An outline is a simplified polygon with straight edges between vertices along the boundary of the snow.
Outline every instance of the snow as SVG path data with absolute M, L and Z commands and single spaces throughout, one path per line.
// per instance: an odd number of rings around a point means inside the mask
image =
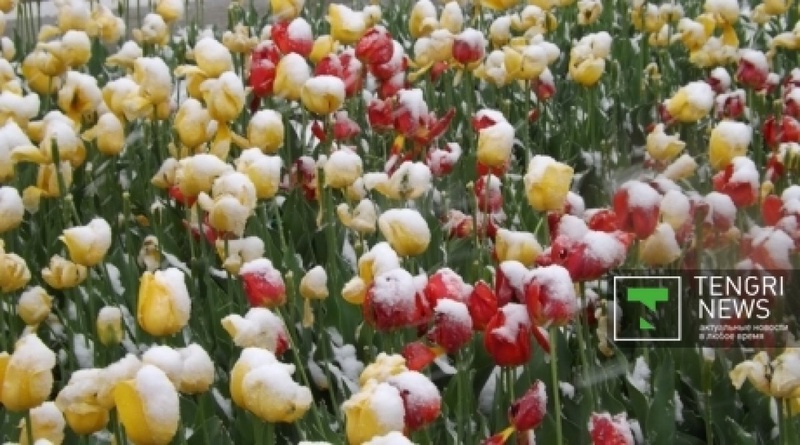
M 311 97 L 319 97 L 328 95 L 333 97 L 339 102 L 343 101 L 345 97 L 345 85 L 342 79 L 336 76 L 330 75 L 319 75 L 310 78 L 303 84 L 303 88 L 307 90 Z
M 469 313 L 467 306 L 462 302 L 447 298 L 443 298 L 438 300 L 434 310 L 437 317 L 443 317 L 447 319 L 447 325 L 450 326 L 456 324 L 461 326 L 465 326 L 469 329 L 472 329 L 472 319 Z
M 632 372 L 628 373 L 627 378 L 630 383 L 644 395 L 648 395 L 650 392 L 650 383 L 651 371 L 643 356 L 641 356 L 636 359 Z
M 358 360 L 355 346 L 349 344 L 338 346 L 334 340 L 332 347 L 335 361 L 339 363 L 339 365 L 347 379 L 354 382 L 358 381 L 360 375 L 364 369 L 364 364 Z
M 745 156 L 737 156 L 732 160 L 733 172 L 729 180 L 730 183 L 749 183 L 755 191 L 757 190 L 759 185 L 759 175 L 754 162 L 749 158 Z
M 621 189 L 627 190 L 628 204 L 629 208 L 649 209 L 655 207 L 659 207 L 662 196 L 648 184 L 637 180 L 632 180 L 626 182 L 621 185 Z
M 499 266 L 503 274 L 511 287 L 520 292 L 522 291 L 526 275 L 529 271 L 521 262 L 514 260 L 503 261 Z
M 426 221 L 418 211 L 411 209 L 404 209 L 394 208 L 388 210 L 381 214 L 378 220 L 378 224 L 381 232 L 387 239 L 393 239 L 398 230 L 402 228 L 402 236 L 414 239 L 417 243 L 426 244 L 430 242 L 431 235 L 430 230 Z M 396 240 L 401 242 L 403 240 Z
M 182 361 L 180 353 L 174 349 L 167 346 L 152 346 L 143 354 L 142 359 L 143 364 L 156 366 L 162 371 L 176 387 L 179 386 L 182 368 Z
M 611 267 L 622 262 L 626 256 L 625 248 L 621 241 L 606 232 L 596 231 L 589 231 L 582 240 L 588 247 L 586 254 L 589 258 L 597 260 L 605 267 Z
M 400 394 L 405 395 L 405 402 L 408 410 L 413 411 L 425 407 L 441 403 L 441 396 L 437 387 L 428 377 L 419 372 L 409 370 L 389 377 L 386 382 L 399 390 Z
M 292 21 L 287 28 L 287 35 L 290 40 L 295 41 L 313 41 L 313 34 L 312 29 L 309 23 L 302 17 L 298 17 L 293 20 Z
M 405 435 L 398 431 L 392 431 L 384 435 L 374 437 L 368 441 L 362 445 L 414 445 Z M 455 1 L 447 4 L 450 5 L 457 4 Z
M 2 226 L 11 226 L 10 222 L 14 221 L 18 223 L 12 225 L 16 226 L 23 219 L 25 210 L 22 198 L 15 187 L 8 186 L 0 187 L 0 218 L 2 218 Z
M 379 383 L 373 381 L 367 384 L 367 388 L 361 390 L 366 392 L 371 410 L 375 415 L 376 421 L 386 429 L 396 431 L 402 431 L 404 427 L 404 423 L 405 411 L 403 401 L 397 388 L 385 382 Z M 349 403 L 345 401 L 345 406 Z
M 430 167 L 421 162 L 416 162 L 406 161 L 401 164 L 388 180 L 386 184 L 387 189 L 391 197 L 397 196 L 408 200 L 415 199 L 425 194 L 431 187 L 432 174 Z M 381 192 L 382 188 L 379 183 L 376 188 Z
M 702 110 L 712 110 L 714 103 L 714 93 L 709 84 L 704 81 L 694 81 L 683 87 L 683 89 L 690 104 L 696 108 Z
M 674 190 L 670 190 L 662 198 L 660 206 L 660 212 L 661 218 L 672 226 L 673 229 L 678 230 L 690 216 L 691 204 L 688 197 L 682 192 Z
M 717 192 L 711 192 L 703 198 L 705 203 L 709 204 L 709 211 L 705 221 L 706 223 L 713 224 L 714 220 L 718 220 L 723 219 L 732 225 L 735 220 L 737 209 L 732 199 L 728 195 Z
M 185 281 L 185 274 L 174 266 L 162 271 L 156 271 L 154 274 L 154 279 L 166 288 L 168 293 L 171 297 L 171 306 L 176 315 L 176 319 L 181 320 L 189 320 L 191 312 L 191 299 Z
M 74 333 L 72 339 L 73 353 L 80 368 L 91 368 L 94 364 L 94 342 L 81 333 Z
M 36 334 L 29 333 L 18 340 L 15 346 L 14 351 L 8 364 L 9 369 L 11 367 L 28 370 L 33 373 L 51 370 L 56 364 L 56 354 L 45 345 Z
M 414 284 L 412 275 L 404 269 L 396 268 L 383 273 L 375 277 L 371 292 L 373 303 L 380 306 L 393 308 L 393 311 L 403 311 L 412 312 L 416 307 L 416 289 Z
M 748 124 L 736 121 L 725 120 L 716 125 L 713 131 L 721 140 L 735 149 L 743 149 L 748 147 L 752 140 L 753 128 Z
M 710 72 L 710 77 L 716 80 L 719 84 L 722 91 L 727 91 L 730 87 L 732 83 L 732 79 L 728 71 L 723 67 L 716 67 Z
M 497 336 L 511 343 L 515 343 L 520 329 L 531 325 L 526 306 L 518 303 L 508 303 L 500 309 L 505 318 L 504 325 L 493 330 L 492 334 Z
M 573 399 L 575 394 L 575 387 L 571 384 L 567 382 L 559 382 L 559 387 L 561 392 L 565 397 L 569 399 Z
M 99 311 L 96 322 L 99 325 L 105 325 L 103 326 L 122 324 L 122 312 L 119 307 L 109 306 L 105 306 Z
M 563 235 L 572 240 L 579 241 L 583 239 L 589 232 L 589 229 L 585 221 L 579 217 L 567 214 L 562 216 L 559 221 L 557 228 L 558 235 Z
M 177 392 L 171 381 L 163 371 L 155 366 L 146 364 L 136 373 L 135 382 L 135 388 L 140 397 L 144 414 L 148 420 L 147 423 L 155 423 L 159 425 L 172 424 L 176 426 L 179 420 L 180 413 L 179 400 Z
M 102 369 L 96 382 L 97 398 L 100 405 L 109 409 L 113 408 L 114 404 L 113 397 L 113 393 L 114 389 L 118 383 L 135 377 L 142 364 L 138 357 L 130 353 L 121 359 Z
M 479 131 L 479 140 L 478 145 L 479 159 L 481 152 L 490 153 L 491 159 L 508 159 L 511 154 L 514 142 L 515 133 L 514 128 L 511 124 L 505 121 L 500 121 L 489 127 L 484 128 Z M 530 164 L 533 164 L 533 159 Z
M 567 269 L 559 265 L 552 265 L 548 266 L 540 267 L 535 268 L 528 272 L 526 282 L 529 283 L 535 281 L 541 285 L 549 300 L 554 304 L 561 304 L 569 306 L 570 312 L 574 313 L 578 308 L 578 302 L 576 297 L 574 284 Z
M 243 318 L 237 314 L 228 315 L 221 320 L 223 326 L 229 334 L 233 337 L 233 341 L 237 346 L 245 348 L 253 348 L 258 347 L 273 353 L 276 350 L 280 339 L 286 337 L 286 329 L 282 320 L 268 309 L 260 307 L 248 309 L 248 311 Z

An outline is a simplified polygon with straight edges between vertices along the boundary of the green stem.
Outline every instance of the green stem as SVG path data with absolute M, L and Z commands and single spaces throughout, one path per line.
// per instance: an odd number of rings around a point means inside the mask
M 34 441 L 32 421 L 30 410 L 27 410 L 25 414 L 26 437 L 28 444 L 33 445 Z
M 557 327 L 550 327 L 550 346 L 551 350 L 550 357 L 550 361 L 552 388 L 554 403 L 554 413 L 556 424 L 556 444 L 561 445 L 564 443 L 563 438 L 562 413 L 557 361 L 557 348 L 559 331 Z

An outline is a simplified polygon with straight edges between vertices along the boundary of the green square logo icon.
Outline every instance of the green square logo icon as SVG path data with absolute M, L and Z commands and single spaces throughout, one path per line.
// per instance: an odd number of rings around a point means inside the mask
M 681 329 L 681 276 L 615 276 L 613 280 L 613 293 L 614 297 L 613 338 L 614 342 L 636 342 L 643 341 L 678 342 L 682 340 Z M 671 319 L 668 324 L 664 320 L 663 314 L 677 315 L 677 320 Z

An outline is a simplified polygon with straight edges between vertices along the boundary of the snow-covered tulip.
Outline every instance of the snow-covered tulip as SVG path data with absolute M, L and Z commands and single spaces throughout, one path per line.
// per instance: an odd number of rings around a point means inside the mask
M 396 268 L 376 276 L 371 286 L 367 289 L 366 297 L 362 306 L 362 312 L 365 320 L 379 331 L 387 331 L 412 326 L 417 326 L 429 321 L 432 311 L 417 285 L 413 276 L 404 269 Z
M 221 320 L 223 327 L 232 338 L 235 345 L 244 348 L 255 347 L 268 350 L 279 356 L 289 348 L 288 335 L 282 320 L 268 309 L 261 307 L 250 308 L 244 317 L 237 314 L 228 315 Z
M 485 55 L 486 40 L 483 33 L 473 28 L 468 28 L 455 36 L 452 52 L 455 60 L 465 66 L 468 66 L 482 60 Z
M 355 46 L 355 56 L 367 65 L 379 65 L 387 63 L 391 60 L 393 53 L 392 35 L 383 26 L 376 26 L 368 30 L 359 40 Z
M 351 150 L 346 148 L 342 148 L 333 152 L 326 161 L 323 168 L 325 179 L 325 186 L 333 188 L 340 189 L 348 187 L 354 183 L 362 174 L 362 161 L 359 155 Z
M 313 113 L 324 115 L 330 114 L 338 109 L 344 101 L 345 95 L 345 83 L 338 77 L 330 75 L 321 75 L 310 78 L 303 84 L 300 95 L 301 100 L 304 107 Z
M 526 276 L 524 286 L 524 297 L 530 318 L 538 326 L 544 327 L 557 326 L 564 326 L 572 320 L 578 310 L 578 302 L 575 292 L 575 288 L 568 270 L 559 265 L 551 265 L 532 269 Z
M 188 394 L 197 394 L 206 392 L 214 382 L 215 374 L 214 365 L 209 355 L 203 347 L 196 343 L 192 343 L 186 347 L 177 350 L 180 355 L 182 366 L 179 375 L 179 381 L 178 388 L 181 393 Z
M 246 347 L 241 353 L 230 372 L 229 387 L 232 401 L 238 406 L 244 408 L 245 406 L 245 392 L 243 386 L 243 381 L 246 375 L 251 371 L 259 367 L 268 365 L 289 366 L 293 369 L 292 365 L 286 365 L 278 361 L 275 355 L 269 350 L 258 347 Z
M 391 246 L 394 251 L 400 256 L 415 256 L 423 253 L 427 248 L 431 239 L 431 233 L 426 221 L 418 211 L 411 209 L 391 209 L 381 214 L 378 220 L 378 225 L 381 233 Z
M 282 57 L 277 65 L 273 89 L 276 96 L 292 101 L 298 101 L 301 97 L 301 92 L 303 85 L 311 78 L 311 71 L 305 59 L 297 53 L 291 53 Z
M 301 296 L 306 299 L 324 299 L 328 297 L 327 276 L 325 269 L 321 266 L 316 266 L 310 270 L 302 277 L 299 288 Z
M 102 94 L 100 89 L 97 84 L 97 79 L 89 75 L 70 70 L 66 74 L 64 82 L 58 91 L 57 100 L 57 104 L 60 110 L 76 123 L 80 123 L 83 117 L 88 115 L 90 116 L 94 114 L 102 102 Z
M 514 401 L 509 408 L 508 412 L 510 421 L 512 425 L 516 430 L 521 432 L 533 429 L 540 425 L 547 413 L 547 396 L 545 383 L 537 379 L 528 390 L 519 398 Z
M 109 418 L 109 410 L 98 404 L 96 396 L 99 387 L 98 380 L 102 372 L 100 369 L 80 369 L 72 373 L 66 386 L 60 390 L 55 400 L 55 404 L 64 414 L 67 424 L 73 432 L 79 435 L 89 435 L 101 430 L 107 425 Z
M 76 263 L 89 267 L 94 266 L 102 262 L 111 245 L 112 239 L 112 234 L 111 227 L 105 219 L 101 218 L 95 218 L 86 225 L 65 229 L 62 236 L 58 238 L 66 245 L 71 260 Z
M 569 73 L 572 79 L 580 85 L 587 87 L 591 87 L 597 84 L 605 70 L 605 59 L 590 54 L 578 55 L 573 51 L 571 54 L 569 65 Z
M 489 167 L 497 167 L 505 164 L 509 159 L 511 155 L 514 142 L 514 129 L 512 125 L 505 121 L 501 121 L 480 130 L 478 138 L 477 158 L 479 163 Z
M 397 388 L 403 401 L 405 414 L 404 418 L 405 426 L 408 431 L 415 431 L 436 420 L 441 411 L 441 396 L 437 387 L 428 377 L 419 372 L 409 370 L 389 377 L 385 383 Z
M 152 365 L 144 365 L 138 371 L 133 379 L 123 381 L 117 384 L 114 390 L 114 399 L 120 421 L 125 428 L 125 432 L 129 439 L 137 443 L 156 445 L 165 445 L 169 444 L 177 432 L 180 416 L 179 396 L 173 384 L 162 370 Z
M 645 239 L 653 233 L 658 223 L 658 217 L 661 199 L 661 195 L 649 184 L 636 180 L 624 182 L 613 196 L 613 208 L 616 215 L 617 225 L 621 230 L 635 233 L 638 239 Z
M 430 168 L 422 162 L 417 162 L 405 161 L 389 176 L 385 173 L 369 173 L 364 176 L 364 184 L 367 190 L 375 189 L 387 198 L 398 200 L 411 200 L 416 199 L 422 196 L 431 189 L 432 173 Z
M 96 140 L 96 146 L 99 152 L 107 156 L 112 156 L 120 154 L 125 145 L 125 134 L 123 124 L 115 114 L 110 112 L 105 112 L 99 117 L 95 126 L 86 131 L 81 135 L 85 141 Z
M 20 296 L 17 307 L 17 313 L 28 326 L 36 326 L 44 321 L 50 313 L 52 308 L 53 299 L 41 286 L 36 286 L 25 291 Z
M 368 381 L 373 380 L 380 382 L 384 382 L 393 375 L 399 374 L 408 370 L 405 359 L 402 355 L 396 354 L 389 354 L 382 352 L 377 355 L 374 361 L 364 368 L 360 375 L 358 380 L 360 386 L 364 387 Z
M 769 375 L 771 371 L 770 366 L 770 359 L 766 351 L 761 351 L 751 359 L 743 361 L 736 365 L 729 373 L 729 377 L 733 386 L 739 390 L 747 379 L 755 388 L 764 394 L 771 395 Z
M 335 3 L 331 3 L 328 8 L 326 19 L 330 25 L 330 33 L 333 38 L 343 44 L 348 45 L 355 44 L 365 33 L 368 27 L 367 18 L 364 11 L 355 11 L 345 5 Z
M 167 24 L 171 24 L 181 19 L 184 14 L 184 3 L 180 0 L 158 0 L 154 11 L 161 16 Z
M 135 378 L 136 374 L 142 367 L 142 362 L 137 356 L 129 353 L 122 358 L 99 370 L 100 372 L 94 378 L 95 387 L 92 394 L 96 397 L 97 404 L 108 410 L 115 408 L 114 394 L 114 390 L 118 383 L 127 380 Z
M 535 262 L 536 258 L 541 252 L 542 248 L 533 233 L 521 231 L 513 231 L 505 229 L 499 229 L 496 236 L 494 252 L 498 262 L 513 260 L 518 261 L 526 266 L 531 266 Z
M 177 387 L 179 381 L 182 364 L 180 353 L 176 350 L 168 346 L 158 345 L 154 345 L 147 349 L 142 355 L 142 363 L 145 365 L 152 365 L 157 367 L 164 372 L 171 382 Z
M 377 436 L 384 435 L 394 431 L 403 431 L 405 424 L 405 412 L 404 403 L 399 390 L 395 387 L 385 382 L 379 382 L 375 380 L 368 380 L 364 386 L 344 403 L 342 407 L 345 413 L 346 433 L 349 445 L 361 445 Z
M 786 348 L 771 364 L 771 377 L 770 382 L 771 392 L 773 396 L 781 398 L 795 398 L 800 396 L 800 350 L 793 348 Z
M 250 236 L 241 239 L 227 240 L 217 239 L 215 245 L 218 256 L 222 260 L 224 268 L 232 275 L 238 275 L 240 269 L 243 264 L 260 258 L 264 255 L 265 249 L 265 245 L 262 239 L 256 236 Z
M 486 350 L 498 366 L 517 366 L 525 364 L 531 357 L 531 324 L 526 307 L 522 304 L 510 303 L 499 309 L 486 326 L 484 338 L 484 345 Z
M 95 25 L 96 36 L 106 45 L 114 45 L 118 43 L 126 31 L 126 26 L 121 17 L 116 16 L 108 6 L 101 4 L 95 5 L 90 18 Z M 91 36 L 95 36 L 94 31 Z
M 30 280 L 31 274 L 26 262 L 22 257 L 14 253 L 5 253 L 0 248 L 0 291 L 7 293 L 14 292 L 26 286 Z
M 82 283 L 86 278 L 88 274 L 88 270 L 86 266 L 67 260 L 59 255 L 54 255 L 50 260 L 48 266 L 42 270 L 41 274 L 44 281 L 51 287 L 58 290 L 74 288 Z
M 367 234 L 375 232 L 377 220 L 376 205 L 370 200 L 365 198 L 360 201 L 352 210 L 347 203 L 342 203 L 337 206 L 336 211 L 340 221 L 347 227 L 360 233 Z
M 5 368 L 5 374 L 1 380 L 0 401 L 4 408 L 13 412 L 19 412 L 31 409 L 43 403 L 50 395 L 54 383 L 53 370 L 56 364 L 56 354 L 52 351 L 34 334 L 28 334 L 18 340 Z
M 639 259 L 648 266 L 655 267 L 660 267 L 668 265 L 679 258 L 681 254 L 681 250 L 678 244 L 675 231 L 671 225 L 667 223 L 662 223 L 658 225 L 653 233 L 639 244 Z
M 313 32 L 311 26 L 305 18 L 299 17 L 292 20 L 279 21 L 271 26 L 271 38 L 278 48 L 283 54 L 296 53 L 304 57 L 308 57 L 312 50 L 314 41 L 313 36 Z
M 222 125 L 234 120 L 240 114 L 243 109 L 245 100 L 245 91 L 241 80 L 233 71 L 226 71 L 217 78 L 204 81 L 200 86 L 200 90 L 203 95 L 203 99 L 207 106 L 209 114 L 212 119 L 216 120 Z
M 751 126 L 745 123 L 734 121 L 725 120 L 716 125 L 711 132 L 708 151 L 710 164 L 714 169 L 719 170 L 723 169 L 728 166 L 735 157 L 745 155 L 752 139 L 753 130 Z
M 286 290 L 282 275 L 273 265 L 271 261 L 265 258 L 260 258 L 248 262 L 242 265 L 239 272 L 247 299 L 252 307 L 262 307 L 273 308 L 278 307 L 284 304 L 286 300 Z
M 571 167 L 548 156 L 542 155 L 536 155 L 530 161 L 524 180 L 527 198 L 530 205 L 537 211 L 559 211 L 563 210 L 572 180 L 574 171 Z
M 23 219 L 25 210 L 22 198 L 15 187 L 8 186 L 0 187 L 0 234 L 16 228 L 20 225 Z
M 280 20 L 290 20 L 300 15 L 303 9 L 306 0 L 270 0 L 271 12 L 272 16 Z
M 65 438 L 64 430 L 66 426 L 66 422 L 61 410 L 56 405 L 54 402 L 45 402 L 29 411 L 31 429 L 29 435 L 26 421 L 20 421 L 20 429 L 19 444 L 22 445 L 33 445 L 42 443 L 55 444 L 61 444 Z M 28 435 L 34 440 L 33 444 L 28 441 Z
M 311 53 L 307 56 L 311 62 L 315 64 L 319 64 L 321 60 L 330 54 L 334 53 L 338 45 L 337 43 L 330 34 L 326 34 L 317 37 L 313 43 Z
M 175 116 L 173 126 L 181 143 L 191 151 L 205 143 L 210 139 L 207 129 L 211 120 L 208 110 L 204 108 L 200 101 L 190 97 L 182 102 Z
M 105 306 L 100 310 L 96 319 L 96 327 L 97 337 L 102 345 L 111 346 L 119 344 L 124 339 L 124 334 L 122 324 L 122 313 L 119 307 L 112 306 Z
M 627 414 L 623 412 L 612 417 L 608 412 L 603 413 L 593 413 L 588 426 L 590 435 L 592 439 L 592 445 L 607 445 L 611 444 L 618 445 L 635 445 L 634 438 L 630 424 L 627 419 Z
M 173 335 L 181 330 L 188 322 L 191 312 L 191 301 L 182 271 L 176 268 L 169 268 L 163 271 L 149 272 L 144 272 L 140 284 L 137 305 L 137 319 L 140 326 L 145 332 L 156 337 Z
M 434 325 L 427 335 L 431 341 L 442 348 L 449 353 L 455 353 L 462 347 L 467 344 L 472 337 L 473 325 L 469 310 L 466 304 L 460 301 L 447 298 L 443 298 L 438 300 L 433 308 L 434 316 Z
M 156 57 L 140 57 L 134 61 L 133 80 L 139 85 L 141 97 L 154 107 L 158 107 L 163 104 L 168 104 L 172 93 L 173 82 L 169 67 L 166 64 L 163 59 Z
M 275 154 L 283 144 L 285 133 L 283 119 L 281 115 L 273 110 L 258 110 L 251 118 L 248 124 L 247 131 L 247 138 L 251 145 L 260 149 L 267 154 Z
M 292 374 L 295 370 L 294 366 L 286 365 L 278 362 L 274 362 L 255 367 L 244 376 L 241 383 L 244 397 L 244 407 L 265 422 L 276 423 L 293 423 L 302 417 L 308 410 L 313 402 L 313 398 L 309 388 L 297 384 L 292 378 Z
M 474 286 L 472 291 L 466 302 L 470 315 L 472 319 L 473 329 L 483 331 L 488 323 L 497 312 L 498 308 L 498 301 L 497 297 L 489 284 L 483 281 L 478 281 Z
M 745 156 L 737 156 L 731 160 L 725 169 L 714 175 L 712 179 L 714 190 L 725 194 L 729 196 L 737 207 L 746 207 L 756 203 L 759 196 L 759 174 L 754 162 L 749 158 Z
M 185 197 L 196 197 L 202 192 L 210 192 L 215 180 L 224 174 L 230 172 L 233 168 L 228 164 L 216 156 L 209 154 L 199 154 L 187 158 L 181 159 L 178 167 L 175 173 L 175 183 Z
M 669 135 L 664 132 L 664 124 L 660 123 L 647 135 L 646 142 L 646 148 L 647 152 L 652 159 L 663 162 L 668 162 L 672 160 L 684 150 L 686 143 L 680 140 L 680 135 Z
M 143 18 L 141 28 L 132 30 L 132 34 L 137 43 L 144 45 L 154 45 L 159 46 L 166 45 L 169 40 L 169 27 L 161 15 L 154 13 L 149 13 Z
M 664 104 L 666 111 L 670 117 L 684 123 L 690 123 L 695 122 L 708 115 L 714 106 L 714 92 L 710 85 L 704 81 L 694 81 L 679 89 L 677 93 L 671 98 L 666 100 Z

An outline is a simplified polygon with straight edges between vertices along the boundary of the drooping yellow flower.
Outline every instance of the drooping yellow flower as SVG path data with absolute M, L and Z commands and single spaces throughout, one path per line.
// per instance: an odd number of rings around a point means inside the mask
M 174 126 L 181 143 L 186 147 L 192 151 L 209 140 L 209 134 L 206 130 L 210 124 L 211 118 L 208 112 L 199 101 L 193 98 L 188 98 L 180 106 L 175 116 Z
M 726 168 L 735 157 L 745 155 L 752 139 L 752 126 L 741 122 L 725 120 L 721 122 L 712 130 L 709 142 L 708 152 L 710 165 L 716 170 L 720 170 Z
M 87 267 L 67 260 L 58 255 L 54 255 L 50 260 L 48 266 L 42 270 L 41 274 L 44 281 L 51 287 L 59 290 L 72 288 L 82 283 L 86 278 L 88 274 Z
M 403 256 L 415 256 L 424 252 L 427 248 L 430 242 L 431 236 L 430 230 L 426 221 L 418 211 L 411 209 L 390 209 L 382 214 L 378 220 L 378 225 L 381 233 L 398 255 Z
M 112 239 L 111 227 L 105 219 L 101 218 L 95 218 L 86 225 L 65 229 L 63 234 L 59 239 L 65 243 L 69 253 L 70 259 L 76 263 L 89 267 L 94 266 L 102 262 L 111 245 Z
M 166 45 L 169 40 L 169 28 L 163 17 L 161 15 L 154 13 L 149 13 L 144 17 L 141 28 L 135 29 L 132 32 L 134 39 L 140 44 L 154 45 L 159 46 Z
M 506 10 L 515 6 L 519 3 L 519 0 L 479 0 L 479 4 L 484 7 L 489 8 L 495 10 L 502 11 Z
M 532 233 L 521 231 L 513 231 L 505 229 L 498 229 L 495 244 L 495 253 L 499 262 L 508 261 L 518 261 L 527 267 L 532 266 L 534 262 L 543 249 Z
M 43 403 L 49 397 L 54 381 L 52 370 L 56 364 L 56 355 L 34 334 L 28 334 L 18 340 L 7 364 L 0 392 L 0 403 L 6 409 L 13 412 L 19 412 L 31 409 Z
M 120 153 L 125 145 L 125 134 L 123 125 L 119 118 L 114 113 L 106 112 L 100 116 L 95 126 L 87 130 L 82 134 L 82 138 L 86 141 L 95 140 L 98 151 L 107 156 L 114 156 Z
M 282 57 L 276 68 L 276 72 L 274 84 L 274 94 L 287 100 L 296 101 L 300 99 L 302 87 L 312 74 L 304 58 L 296 53 L 291 53 Z M 331 4 L 331 7 L 336 6 L 336 4 Z
M 35 444 L 44 441 L 55 445 L 59 445 L 64 441 L 65 437 L 64 431 L 66 424 L 64 416 L 54 402 L 45 402 L 44 403 L 30 410 L 31 430 L 31 436 Z M 28 440 L 27 426 L 25 420 L 21 420 L 19 424 L 20 430 L 19 445 L 33 445 Z
M 338 189 L 346 188 L 351 185 L 361 176 L 363 167 L 362 161 L 359 155 L 348 148 L 342 148 L 332 153 L 325 163 L 323 168 L 325 180 L 325 186 Z
M 364 198 L 352 209 L 347 203 L 342 203 L 338 205 L 336 209 L 337 215 L 342 224 L 351 229 L 363 234 L 373 233 L 376 229 L 377 216 L 375 204 L 371 200 Z
M 401 354 L 389 354 L 382 352 L 377 355 L 374 362 L 366 366 L 359 376 L 359 385 L 363 387 L 371 380 L 379 382 L 384 382 L 390 377 L 408 371 L 406 364 L 406 360 Z
M 573 168 L 548 156 L 538 155 L 532 158 L 529 164 L 527 173 L 524 178 L 525 189 L 529 204 L 537 211 L 559 211 L 563 210 L 573 177 L 574 172 Z
M 347 440 L 350 445 L 361 445 L 374 437 L 387 434 L 393 431 L 403 431 L 404 425 L 404 415 L 403 400 L 397 388 L 385 382 L 379 383 L 375 380 L 369 380 L 359 391 L 351 396 L 343 405 L 345 415 Z
M 68 191 L 72 184 L 73 176 L 73 168 L 70 162 L 62 161 L 60 166 L 57 170 L 55 164 L 49 164 L 39 165 L 36 183 L 36 188 L 41 191 L 41 196 L 53 198 L 61 196 Z M 63 181 L 63 186 L 66 190 L 62 190 L 59 181 L 59 176 Z
M 135 60 L 134 65 L 133 79 L 140 88 L 140 95 L 150 103 L 155 106 L 169 101 L 172 89 L 172 78 L 168 67 L 162 58 L 154 57 L 140 57 Z
M 41 95 L 47 95 L 56 92 L 61 85 L 61 81 L 59 77 L 47 74 L 41 68 L 39 59 L 42 57 L 48 57 L 44 51 L 35 51 L 28 54 L 23 60 L 21 66 L 22 70 L 22 74 L 31 90 Z
M 239 172 L 229 172 L 216 179 L 212 187 L 212 192 L 211 196 L 204 192 L 198 196 L 198 203 L 208 214 L 208 223 L 217 230 L 242 236 L 247 220 L 252 214 L 255 208 L 257 199 L 255 186 L 248 176 Z
M 199 154 L 179 160 L 179 165 L 175 173 L 175 183 L 185 197 L 196 197 L 202 192 L 209 192 L 216 178 L 228 172 L 232 171 L 232 167 L 214 155 L 206 154 Z
M 112 346 L 120 343 L 124 339 L 124 334 L 122 324 L 122 312 L 118 307 L 112 306 L 105 306 L 100 310 L 96 319 L 96 332 L 101 344 L 108 346 Z
M 273 364 L 282 365 L 270 350 L 254 347 L 246 347 L 242 352 L 231 370 L 230 377 L 230 392 L 232 401 L 239 407 L 245 408 L 245 393 L 243 383 L 245 376 L 251 371 L 261 366 L 269 365 Z
M 315 40 L 311 52 L 308 57 L 311 62 L 315 64 L 319 63 L 325 56 L 335 52 L 338 45 L 335 39 L 329 34 L 319 36 Z
M 59 89 L 57 103 L 60 109 L 71 119 L 77 123 L 81 122 L 83 116 L 94 113 L 102 102 L 102 94 L 100 89 L 97 85 L 97 80 L 92 76 L 74 71 L 67 71 L 63 86 Z
M 143 50 L 135 41 L 129 40 L 124 43 L 117 52 L 106 59 L 105 64 L 109 66 L 116 66 L 125 68 L 128 72 L 132 72 L 134 63 L 136 59 L 143 56 Z M 121 79 L 128 79 L 126 78 L 121 78 L 116 80 L 117 82 Z
M 330 34 L 336 40 L 347 45 L 353 44 L 364 35 L 368 27 L 364 13 L 360 11 L 355 11 L 345 5 L 331 2 L 328 8 L 328 13 L 326 18 L 330 25 Z
M 114 389 L 114 399 L 120 420 L 124 426 L 127 435 L 134 443 L 142 445 L 168 445 L 177 432 L 180 415 L 179 397 L 175 387 L 162 370 L 152 365 L 144 365 L 136 374 L 135 379 L 119 382 Z
M 99 3 L 94 6 L 91 17 L 93 26 L 90 27 L 91 34 L 99 38 L 104 44 L 111 45 L 116 44 L 125 33 L 126 29 L 125 23 L 122 19 L 114 14 L 109 7 Z
M 109 410 L 99 404 L 96 394 L 99 388 L 98 381 L 101 377 L 102 370 L 98 369 L 80 369 L 71 374 L 69 382 L 57 395 L 55 403 L 64 414 L 67 424 L 73 432 L 79 435 L 89 435 L 101 430 L 105 427 L 109 419 Z
M 305 4 L 305 0 L 270 0 L 271 12 L 272 16 L 280 20 L 291 20 L 299 16 Z
M 191 312 L 191 302 L 185 282 L 183 272 L 175 268 L 169 268 L 163 271 L 149 272 L 144 272 L 140 284 L 137 305 L 137 319 L 141 328 L 151 335 L 159 337 L 172 335 L 180 331 L 188 322 Z
M 584 26 L 592 25 L 598 20 L 603 11 L 603 5 L 601 1 L 595 0 L 580 0 L 578 3 L 578 24 Z
M 304 107 L 313 113 L 324 115 L 330 114 L 338 109 L 344 101 L 345 95 L 345 86 L 343 81 L 338 77 L 330 75 L 321 75 L 310 78 L 303 84 L 300 95 L 301 101 Z
M 462 31 L 464 24 L 464 18 L 462 9 L 458 2 L 454 1 L 449 1 L 444 6 L 440 15 L 439 23 L 442 28 L 453 34 L 457 34 Z
M 51 311 L 53 299 L 42 287 L 37 286 L 22 293 L 18 302 L 17 309 L 18 314 L 28 326 L 37 326 L 47 318 Z
M 84 66 L 91 58 L 91 41 L 87 33 L 84 31 L 69 30 L 58 40 L 42 44 L 43 48 L 50 52 L 63 62 L 67 67 L 76 68 Z
M 733 385 L 736 389 L 740 389 L 746 379 L 758 390 L 764 394 L 771 395 L 769 378 L 768 379 L 770 362 L 769 356 L 766 351 L 761 351 L 750 360 L 744 361 L 738 364 L 729 372 L 729 376 Z
M 259 38 L 250 35 L 250 27 L 240 23 L 234 26 L 233 31 L 229 30 L 224 32 L 222 38 L 223 45 L 231 52 L 239 54 L 248 54 L 259 44 Z
M 658 161 L 669 162 L 680 154 L 686 146 L 685 142 L 681 141 L 679 135 L 667 135 L 664 131 L 664 124 L 660 123 L 646 136 L 646 149 L 650 157 Z

